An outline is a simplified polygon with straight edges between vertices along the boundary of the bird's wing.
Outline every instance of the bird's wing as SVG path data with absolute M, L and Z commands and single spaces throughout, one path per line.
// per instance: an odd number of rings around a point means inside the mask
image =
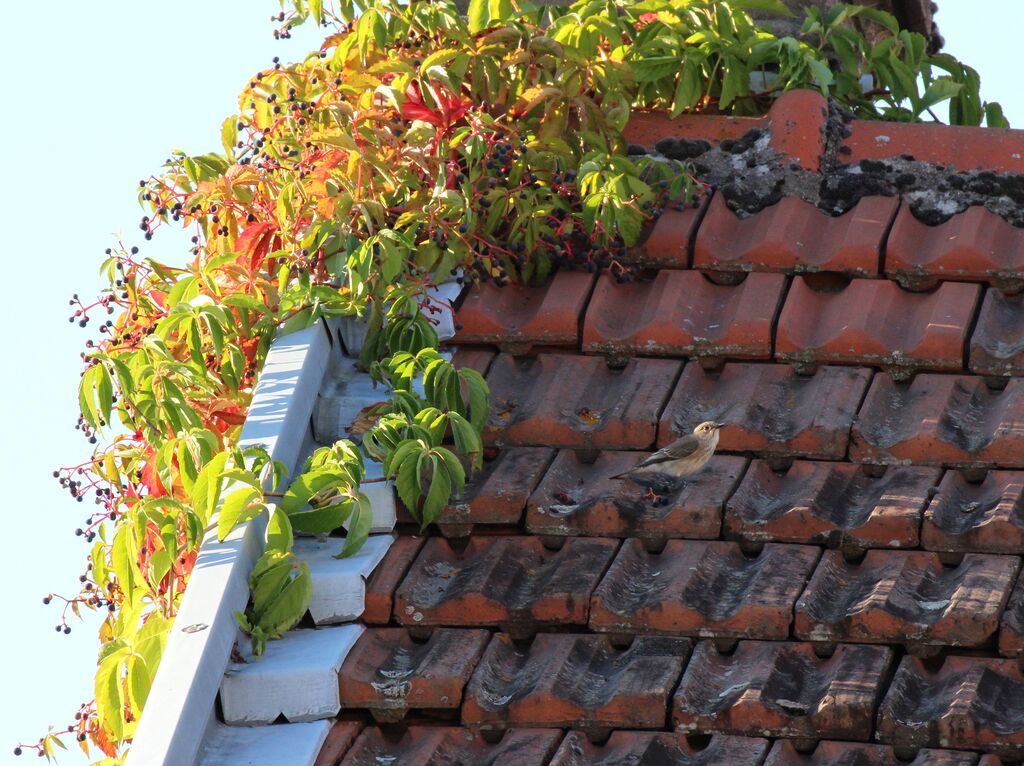
M 639 464 L 633 469 L 647 467 L 666 462 L 682 459 L 696 452 L 699 446 L 699 441 L 694 435 L 687 435 L 651 455 Z

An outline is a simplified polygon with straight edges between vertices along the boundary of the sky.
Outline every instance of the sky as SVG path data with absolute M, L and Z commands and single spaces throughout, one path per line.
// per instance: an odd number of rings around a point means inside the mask
M 72 593 L 85 562 L 88 546 L 73 534 L 87 508 L 72 501 L 50 476 L 56 467 L 78 463 L 88 457 L 88 446 L 74 429 L 79 355 L 88 332 L 68 323 L 70 295 L 92 296 L 101 286 L 97 271 L 105 250 L 120 237 L 146 255 L 174 264 L 185 261 L 187 238 L 165 227 L 149 244 L 141 239 L 136 189 L 138 180 L 155 173 L 173 148 L 196 154 L 218 149 L 221 120 L 236 111 L 236 95 L 252 73 L 270 65 L 273 56 L 295 61 L 320 42 L 313 26 L 298 29 L 291 41 L 274 41 L 269 16 L 279 9 L 277 0 L 181 0 L 171 3 L 108 0 L 101 4 L 55 0 L 46 5 L 45 18 L 24 18 L 5 35 L 8 95 L 0 124 L 0 145 L 8 150 L 1 167 L 7 181 L 0 186 L 0 222 L 6 237 L 7 286 L 0 302 L 0 325 L 6 328 L 4 361 L 0 364 L 0 401 L 5 405 L 0 431 L 0 466 L 8 486 L 0 537 L 0 587 L 7 587 L 0 626 L 1 688 L 7 689 L 0 716 L 0 763 L 17 762 L 10 754 L 18 740 L 33 742 L 52 724 L 62 729 L 82 701 L 90 698 L 97 646 L 96 620 L 73 624 L 71 636 L 54 632 L 59 611 L 40 602 L 49 591 Z M 938 22 L 948 51 L 981 73 L 983 97 L 1001 101 L 1012 126 L 1024 128 L 1024 94 L 1017 67 L 1006 67 L 1008 52 L 1018 49 L 1024 9 L 1019 0 L 939 0 Z M 75 748 L 58 762 L 73 766 L 89 762 Z

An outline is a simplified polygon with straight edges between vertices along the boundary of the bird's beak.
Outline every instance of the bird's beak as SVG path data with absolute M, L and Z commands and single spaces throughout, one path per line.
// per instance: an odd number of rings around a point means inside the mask
M 716 429 L 720 429 L 726 426 L 726 423 L 718 422 L 716 422 L 715 425 Z

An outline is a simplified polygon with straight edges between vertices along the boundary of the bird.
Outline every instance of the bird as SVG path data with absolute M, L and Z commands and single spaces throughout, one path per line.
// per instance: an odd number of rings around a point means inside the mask
M 648 457 L 633 468 L 608 478 L 616 480 L 654 474 L 679 479 L 690 475 L 703 468 L 715 451 L 719 440 L 719 431 L 725 424 L 712 421 L 705 421 L 696 426 L 692 434 L 684 436 Z

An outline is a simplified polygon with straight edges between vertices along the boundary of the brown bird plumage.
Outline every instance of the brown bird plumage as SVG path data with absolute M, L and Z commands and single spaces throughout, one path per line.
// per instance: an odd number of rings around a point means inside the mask
M 719 430 L 726 424 L 707 421 L 698 425 L 690 435 L 686 435 L 662 449 L 652 454 L 633 468 L 609 478 L 620 479 L 640 475 L 658 474 L 675 478 L 682 478 L 692 474 L 704 467 L 716 449 L 719 438 Z

